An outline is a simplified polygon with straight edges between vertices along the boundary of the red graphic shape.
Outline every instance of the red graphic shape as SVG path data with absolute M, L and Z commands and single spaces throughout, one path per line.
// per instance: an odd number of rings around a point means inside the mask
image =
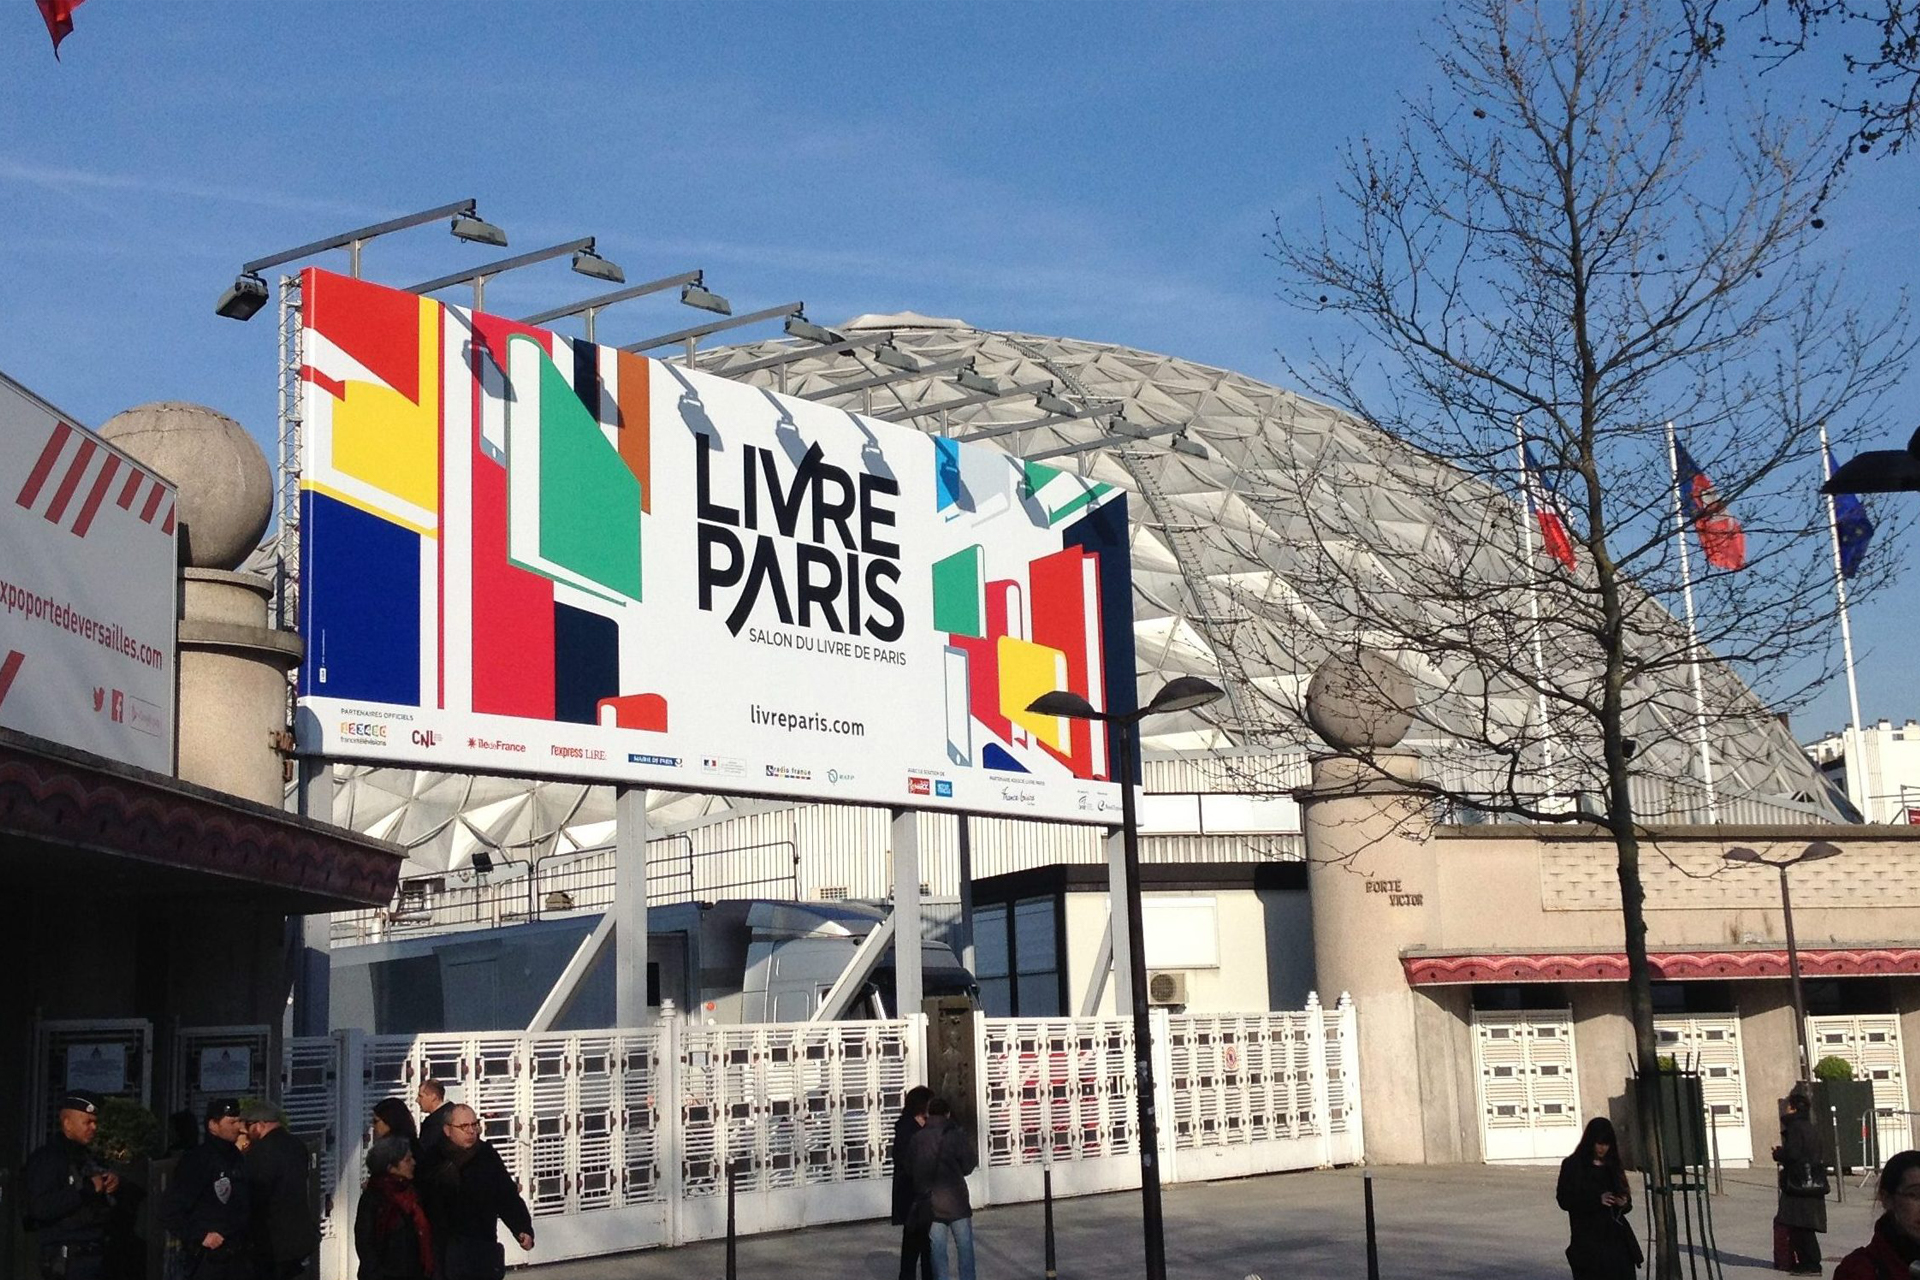
M 344 399 L 346 392 L 344 381 L 333 378 L 308 365 L 302 365 L 299 372 L 301 380 L 308 382 L 327 392 L 336 399 Z
M 170 535 L 174 532 L 175 526 L 175 508 L 170 506 L 168 510 L 166 518 L 162 527 L 163 534 Z
M 117 506 L 124 510 L 130 510 L 139 492 L 141 484 L 146 477 L 137 469 L 130 469 L 129 475 L 116 502 Z
M 477 422 L 473 427 L 472 568 L 473 711 L 552 721 L 555 715 L 553 582 L 509 564 L 507 542 L 507 479 L 505 469 L 479 451 Z
M 94 440 L 83 438 L 79 449 L 68 469 L 45 515 L 49 522 L 58 523 L 78 486 L 93 455 L 99 449 Z
M 19 651 L 9 651 L 4 661 L 0 663 L 0 704 L 4 703 L 5 699 L 24 660 L 24 654 Z
M 602 725 L 607 724 L 610 712 L 615 727 L 664 733 L 668 731 L 668 702 L 662 694 L 635 694 L 602 699 L 597 704 L 597 714 Z
M 325 337 L 395 391 L 418 404 L 419 397 L 419 346 L 420 302 L 415 295 L 308 268 L 303 275 L 303 296 L 307 299 L 306 326 Z M 316 277 L 326 276 L 326 286 L 317 290 L 312 286 Z
M 550 332 L 500 317 L 473 312 L 473 325 L 478 342 L 499 369 L 504 371 L 508 368 L 507 345 L 509 337 L 518 335 L 530 338 L 551 358 L 553 354 L 554 338 Z
M 72 427 L 62 422 L 56 425 L 27 479 L 15 500 L 20 507 L 31 509 L 72 433 Z
M 120 460 L 116 455 L 108 454 L 72 528 L 72 533 L 79 537 L 85 537 L 97 512 L 105 497 L 111 482 L 120 465 Z
M 1068 690 L 1100 705 L 1091 681 L 1102 651 L 1099 605 L 1098 557 L 1075 546 L 1030 562 L 1029 569 L 1033 641 L 1060 650 L 1066 657 Z M 1093 724 L 1086 720 L 1070 719 L 1069 752 L 1063 755 L 1042 741 L 1040 745 L 1079 777 L 1097 776 L 1093 747 Z
M 143 522 L 151 524 L 165 495 L 162 487 L 157 484 L 151 490 L 139 517 Z

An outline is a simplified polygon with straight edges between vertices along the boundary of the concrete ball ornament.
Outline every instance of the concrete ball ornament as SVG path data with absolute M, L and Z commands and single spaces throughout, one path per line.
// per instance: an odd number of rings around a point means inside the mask
M 208 407 L 183 402 L 160 401 L 139 405 L 114 416 L 101 427 L 101 434 L 140 463 L 178 487 L 177 509 L 191 568 L 223 570 L 237 569 L 257 547 L 271 516 L 273 496 L 272 473 L 262 449 L 237 421 Z
M 1306 704 L 1307 721 L 1321 738 L 1336 750 L 1365 751 L 1390 748 L 1400 743 L 1412 725 L 1416 696 L 1413 679 L 1404 669 L 1376 651 L 1362 650 L 1335 654 L 1320 665 L 1309 683 Z

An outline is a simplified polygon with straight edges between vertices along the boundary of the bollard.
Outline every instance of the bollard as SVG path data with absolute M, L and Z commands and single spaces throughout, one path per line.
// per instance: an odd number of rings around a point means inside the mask
M 1050 1162 L 1043 1167 L 1044 1265 L 1046 1280 L 1057 1280 L 1053 1199 Z
M 1846 1169 L 1840 1146 L 1836 1106 L 1830 1106 L 1830 1112 L 1834 1152 L 1834 1165 L 1835 1175 L 1834 1184 L 1837 1196 L 1836 1203 L 1844 1204 L 1844 1185 L 1846 1177 Z
M 732 1162 L 728 1162 L 726 1176 L 727 1190 L 726 1246 L 725 1251 L 725 1280 L 737 1280 L 736 1235 L 736 1201 L 735 1172 Z
M 1378 1260 L 1374 1202 L 1371 1171 L 1367 1171 L 1363 1176 L 1365 1219 L 1367 1280 L 1379 1280 L 1380 1276 Z

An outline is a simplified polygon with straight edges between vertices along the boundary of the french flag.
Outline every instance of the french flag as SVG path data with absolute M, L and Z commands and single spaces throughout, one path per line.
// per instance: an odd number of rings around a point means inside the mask
M 1569 570 L 1575 568 L 1576 560 L 1573 545 L 1566 523 L 1559 509 L 1556 489 L 1547 478 L 1530 445 L 1523 446 L 1524 491 L 1528 508 L 1540 527 L 1544 547 L 1547 553 Z

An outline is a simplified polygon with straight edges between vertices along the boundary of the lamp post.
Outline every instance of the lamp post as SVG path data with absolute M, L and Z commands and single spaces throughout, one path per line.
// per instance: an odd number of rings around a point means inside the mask
M 1137 724 L 1147 716 L 1194 709 L 1221 698 L 1224 690 L 1204 679 L 1188 676 L 1171 679 L 1146 706 L 1122 714 L 1098 711 L 1083 696 L 1065 691 L 1050 692 L 1034 700 L 1026 710 L 1036 714 L 1104 722 L 1113 726 L 1117 735 L 1121 777 L 1124 887 L 1133 1022 L 1137 1119 L 1142 1198 L 1146 1280 L 1165 1280 L 1166 1268 L 1152 1056 L 1152 1046 L 1144 947 L 1137 821 L 1133 778 Z
M 1843 850 L 1825 841 L 1816 841 L 1806 846 L 1801 853 L 1789 859 L 1775 860 L 1766 858 L 1752 848 L 1738 847 L 1726 851 L 1722 858 L 1731 863 L 1758 864 L 1776 868 L 1779 874 L 1791 989 L 1796 1021 L 1796 1039 L 1799 1049 L 1800 1082 L 1809 1084 L 1812 1076 L 1810 1051 L 1806 1030 L 1806 1014 L 1792 913 L 1788 872 L 1790 868 L 1805 862 L 1818 861 L 1839 855 Z

